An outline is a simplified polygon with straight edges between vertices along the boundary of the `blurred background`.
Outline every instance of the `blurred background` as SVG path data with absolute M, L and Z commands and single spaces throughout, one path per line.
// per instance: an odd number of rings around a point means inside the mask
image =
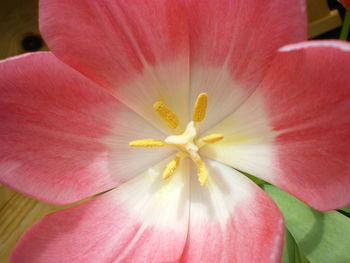
M 28 52 L 48 50 L 47 46 L 41 37 L 38 28 L 38 0 L 0 0 L 0 59 Z M 57 206 L 42 203 L 15 192 L 5 187 L 0 185 L 0 263 L 5 263 L 13 247 L 20 236 L 30 225 L 40 218 L 49 213 L 64 208 Z M 345 11 L 341 4 L 335 0 L 306 0 L 308 9 L 308 31 L 309 39 L 320 39 L 339 38 L 344 17 Z

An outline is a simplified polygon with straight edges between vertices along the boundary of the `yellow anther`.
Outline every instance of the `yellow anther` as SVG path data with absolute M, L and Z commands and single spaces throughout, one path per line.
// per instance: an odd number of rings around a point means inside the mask
M 199 162 L 196 162 L 197 170 L 198 181 L 199 181 L 201 186 L 203 186 L 207 183 L 208 179 L 208 172 L 205 163 L 201 161 L 197 161 Z
M 166 179 L 172 176 L 179 165 L 180 163 L 181 158 L 178 156 L 177 156 L 173 159 L 167 164 L 162 176 L 163 179 Z
M 176 115 L 164 102 L 160 101 L 154 103 L 153 107 L 155 111 L 166 123 L 168 127 L 172 129 L 176 129 L 178 127 L 179 123 L 178 117 Z
M 199 122 L 203 120 L 204 120 L 206 114 L 207 102 L 207 95 L 206 93 L 202 93 L 198 95 L 196 102 L 194 106 L 192 117 L 192 120 L 195 122 Z
M 200 139 L 202 141 L 206 143 L 215 143 L 223 139 L 225 137 L 221 134 L 211 134 L 209 135 L 204 137 Z
M 136 140 L 129 142 L 129 146 L 134 147 L 160 147 L 164 146 L 164 144 L 161 140 L 155 139 L 144 139 L 140 140 Z

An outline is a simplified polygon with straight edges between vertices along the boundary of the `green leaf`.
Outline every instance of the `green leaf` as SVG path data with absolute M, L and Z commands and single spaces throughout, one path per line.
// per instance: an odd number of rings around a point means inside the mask
M 294 239 L 291 235 L 289 231 L 286 229 L 285 228 L 284 244 L 282 258 L 282 263 L 295 263 L 295 247 L 297 246 Z
M 350 13 L 348 12 L 346 12 L 345 15 L 342 28 L 341 31 L 339 39 L 342 40 L 347 40 L 349 34 L 350 26 Z
M 345 207 L 341 209 L 339 209 L 348 213 L 350 213 L 350 206 L 346 206 L 348 207 Z
M 297 199 L 283 191 L 271 185 L 264 185 L 263 188 L 274 200 L 282 212 L 285 219 L 287 229 L 288 229 L 295 240 L 301 251 L 311 263 L 350 263 L 350 219 L 336 211 L 332 211 L 323 213 L 315 210 L 309 207 Z
M 293 237 L 287 229 L 285 231 L 284 245 L 283 252 L 282 263 L 310 263 L 305 256 L 300 250 L 297 245 Z

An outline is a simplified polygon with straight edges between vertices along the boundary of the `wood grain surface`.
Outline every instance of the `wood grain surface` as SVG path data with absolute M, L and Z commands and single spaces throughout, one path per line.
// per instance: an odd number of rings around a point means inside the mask
M 0 263 L 6 263 L 12 249 L 23 232 L 36 221 L 45 215 L 68 206 L 57 206 L 43 203 L 25 196 L 19 193 L 13 191 L 3 186 L 0 186 Z
M 31 225 L 46 214 L 66 207 L 62 207 L 46 204 L 35 200 L 0 185 L 0 263 L 6 263 L 12 249 L 23 232 Z M 0 0 L 0 59 L 20 54 L 25 52 L 23 45 L 23 39 L 29 36 L 39 36 L 37 17 L 38 0 Z M 326 0 L 308 0 L 309 22 L 313 27 L 312 34 L 320 34 L 339 26 L 340 20 L 337 10 L 331 13 L 326 4 Z M 45 44 L 37 50 L 47 50 Z M 332 20 L 332 25 L 329 25 L 327 18 Z

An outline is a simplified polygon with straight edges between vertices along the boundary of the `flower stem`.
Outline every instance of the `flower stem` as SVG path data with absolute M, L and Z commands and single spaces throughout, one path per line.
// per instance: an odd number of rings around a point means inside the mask
M 350 26 L 350 13 L 348 12 L 346 12 L 345 17 L 343 23 L 342 29 L 341 30 L 340 37 L 339 39 L 343 40 L 347 40 L 349 32 Z

